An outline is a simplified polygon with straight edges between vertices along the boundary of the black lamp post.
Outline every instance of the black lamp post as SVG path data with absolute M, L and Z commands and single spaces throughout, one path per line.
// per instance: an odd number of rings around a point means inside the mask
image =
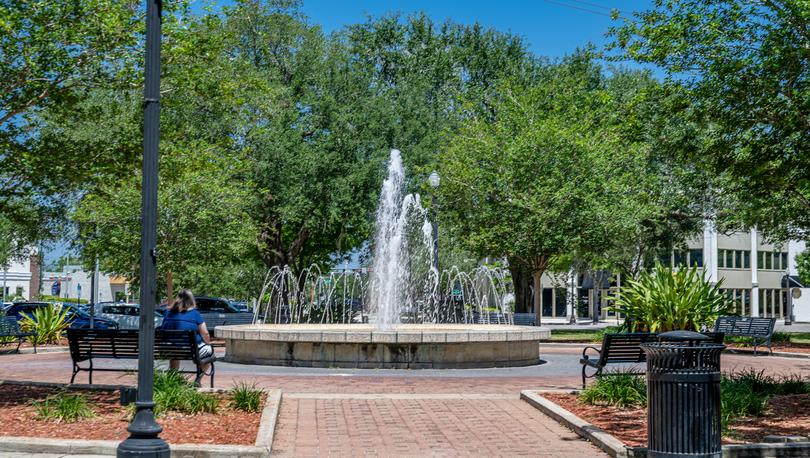
M 441 277 L 439 267 L 439 258 L 438 260 L 439 249 L 438 228 L 436 210 L 437 206 L 436 201 L 435 191 L 440 184 L 440 177 L 437 171 L 434 170 L 429 176 L 428 181 L 430 185 L 434 190 L 431 196 L 431 208 L 432 242 L 432 263 L 437 275 L 437 281 L 439 281 Z M 450 311 L 446 309 L 443 319 L 445 321 L 450 321 Z M 440 300 L 437 296 L 436 301 Z
M 156 290 L 156 272 L 157 202 L 160 95 L 161 0 L 147 0 L 145 68 L 143 163 L 140 271 L 141 297 L 139 332 L 138 386 L 136 402 L 136 412 L 128 429 L 130 436 L 118 446 L 117 457 L 170 457 L 170 446 L 158 436 L 163 428 L 155 421 L 153 409 L 154 341 L 154 314 Z

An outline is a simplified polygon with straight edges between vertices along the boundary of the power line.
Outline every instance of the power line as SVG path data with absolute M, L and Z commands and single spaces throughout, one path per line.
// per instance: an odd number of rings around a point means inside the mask
M 612 17 L 612 15 L 603 11 L 594 10 L 589 8 L 582 7 L 577 5 L 573 5 L 556 1 L 550 0 L 543 0 L 547 3 L 556 5 L 585 12 L 592 14 L 597 15 L 608 17 Z
M 615 8 L 613 8 L 596 3 L 580 0 L 567 0 L 567 1 L 586 5 L 611 11 Z

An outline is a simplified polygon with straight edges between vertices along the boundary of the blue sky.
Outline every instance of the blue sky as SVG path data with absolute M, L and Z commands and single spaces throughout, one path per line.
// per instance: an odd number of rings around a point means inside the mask
M 590 42 L 600 47 L 608 42 L 605 33 L 613 22 L 609 16 L 612 9 L 619 9 L 622 15 L 629 16 L 631 12 L 650 8 L 652 0 L 503 0 L 497 1 L 465 0 L 303 0 L 303 10 L 313 23 L 321 26 L 325 32 L 329 33 L 350 24 L 362 22 L 369 16 L 376 17 L 395 12 L 399 12 L 405 15 L 423 11 L 439 23 L 449 19 L 456 23 L 471 24 L 478 22 L 482 25 L 522 36 L 532 52 L 540 56 L 561 57 Z M 46 262 L 50 262 L 63 255 L 68 243 L 61 243 L 46 252 Z M 201 7 L 205 0 L 194 0 L 194 7 Z M 218 5 L 227 5 L 233 2 L 227 0 L 218 0 Z M 660 78 L 662 73 L 653 71 Z M 629 62 L 629 66 L 638 66 Z
M 467 24 L 478 22 L 485 26 L 520 35 L 526 39 L 532 51 L 539 55 L 558 57 L 571 53 L 576 47 L 591 42 L 601 46 L 606 43 L 605 33 L 613 21 L 609 18 L 611 9 L 616 8 L 624 15 L 629 16 L 632 11 L 647 9 L 651 6 L 652 0 L 502 0 L 498 1 L 466 0 L 347 0 L 343 1 L 325 0 L 304 0 L 304 10 L 314 23 L 322 26 L 327 33 L 349 24 L 363 21 L 368 14 L 375 17 L 392 12 L 410 13 L 423 11 L 439 23 L 449 19 L 455 22 Z

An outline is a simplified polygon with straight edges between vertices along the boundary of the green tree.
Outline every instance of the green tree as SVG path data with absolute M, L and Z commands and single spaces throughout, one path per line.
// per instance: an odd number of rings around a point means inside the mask
M 343 255 L 360 246 L 369 238 L 384 162 L 391 147 L 402 148 L 409 170 L 421 172 L 434 158 L 444 132 L 457 126 L 465 113 L 454 108 L 463 95 L 490 90 L 501 75 L 522 72 L 526 62 L 526 50 L 517 38 L 473 26 L 437 25 L 422 14 L 407 18 L 389 16 L 352 26 L 330 37 L 324 37 L 318 27 L 310 25 L 297 9 L 297 2 L 261 2 L 244 0 L 228 11 L 223 27 L 232 33 L 234 54 L 248 61 L 258 73 L 278 87 L 277 111 L 268 114 L 266 121 L 248 128 L 245 136 L 250 164 L 254 165 L 255 200 L 252 212 L 260 231 L 258 238 L 260 256 L 268 266 L 290 265 L 297 269 L 312 263 L 332 263 L 334 254 Z
M 647 72 L 627 69 L 614 69 L 604 84 L 616 104 L 615 118 L 622 140 L 639 148 L 639 159 L 643 165 L 639 168 L 636 214 L 623 216 L 634 219 L 636 223 L 627 225 L 628 230 L 618 234 L 611 248 L 605 253 L 585 261 L 593 268 L 604 269 L 636 279 L 642 271 L 652 268 L 661 255 L 684 246 L 686 238 L 701 232 L 713 194 L 708 173 L 692 161 L 673 155 L 673 150 L 698 149 L 701 136 L 701 130 L 687 119 L 671 116 L 671 106 L 677 99 L 658 81 Z
M 206 154 L 205 145 L 188 145 L 188 149 L 167 151 L 161 159 L 161 184 L 159 190 L 158 238 L 157 251 L 159 272 L 165 279 L 167 297 L 172 297 L 175 279 L 183 286 L 194 287 L 190 282 L 202 270 L 215 284 L 223 268 L 250 254 L 248 250 L 254 231 L 243 203 L 247 198 L 244 187 L 234 186 L 229 168 L 233 165 L 213 154 Z M 125 276 L 137 283 L 139 270 L 140 218 L 140 176 L 134 173 L 131 178 L 100 187 L 97 191 L 83 198 L 74 216 L 77 222 L 86 229 L 81 233 L 82 255 L 89 260 L 98 256 L 102 270 Z
M 507 256 L 510 265 L 518 265 L 532 273 L 534 288 L 534 309 L 539 324 L 541 313 L 541 277 L 547 269 L 565 260 L 606 252 L 616 236 L 632 228 L 642 188 L 643 152 L 636 144 L 623 140 L 616 114 L 617 105 L 605 87 L 600 68 L 595 65 L 586 51 L 570 57 L 559 64 L 547 67 L 538 83 L 528 87 L 505 86 L 493 103 L 494 121 L 486 116 L 473 116 L 448 143 L 440 155 L 440 168 L 443 178 L 441 189 L 444 214 L 449 216 L 472 250 L 480 255 Z
M 131 67 L 128 57 L 136 53 L 139 20 L 138 3 L 130 0 L 73 1 L 43 0 L 1 0 L 0 6 L 0 124 L 0 212 L 13 222 L 14 237 L 25 245 L 55 236 L 69 201 L 63 197 L 65 189 L 82 181 L 98 163 L 89 156 L 74 150 L 41 150 L 36 147 L 38 141 L 37 118 L 41 110 L 56 106 L 66 109 L 77 101 L 74 91 L 91 86 L 107 84 Z
M 656 0 L 651 9 L 635 13 L 611 30 L 615 40 L 613 47 L 622 51 L 623 56 L 662 67 L 669 76 L 669 89 L 678 96 L 680 103 L 673 105 L 672 116 L 688 119 L 703 127 L 700 148 L 685 148 L 687 155 L 699 161 L 718 177 L 714 185 L 728 197 L 718 201 L 719 217 L 731 226 L 756 224 L 774 238 L 804 237 L 810 227 L 810 183 L 807 178 L 810 167 L 810 158 L 806 153 L 810 144 L 810 100 L 807 96 L 810 73 L 810 4 L 803 0 L 767 0 L 758 2 L 675 0 Z

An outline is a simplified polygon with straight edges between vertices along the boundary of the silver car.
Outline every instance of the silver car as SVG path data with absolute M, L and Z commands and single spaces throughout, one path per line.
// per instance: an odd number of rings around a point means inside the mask
M 139 324 L 140 308 L 139 304 L 133 303 L 125 303 L 103 302 L 95 305 L 95 315 L 117 322 L 120 329 L 139 329 Z M 155 327 L 159 327 L 162 324 L 163 318 L 159 313 L 154 312 Z

